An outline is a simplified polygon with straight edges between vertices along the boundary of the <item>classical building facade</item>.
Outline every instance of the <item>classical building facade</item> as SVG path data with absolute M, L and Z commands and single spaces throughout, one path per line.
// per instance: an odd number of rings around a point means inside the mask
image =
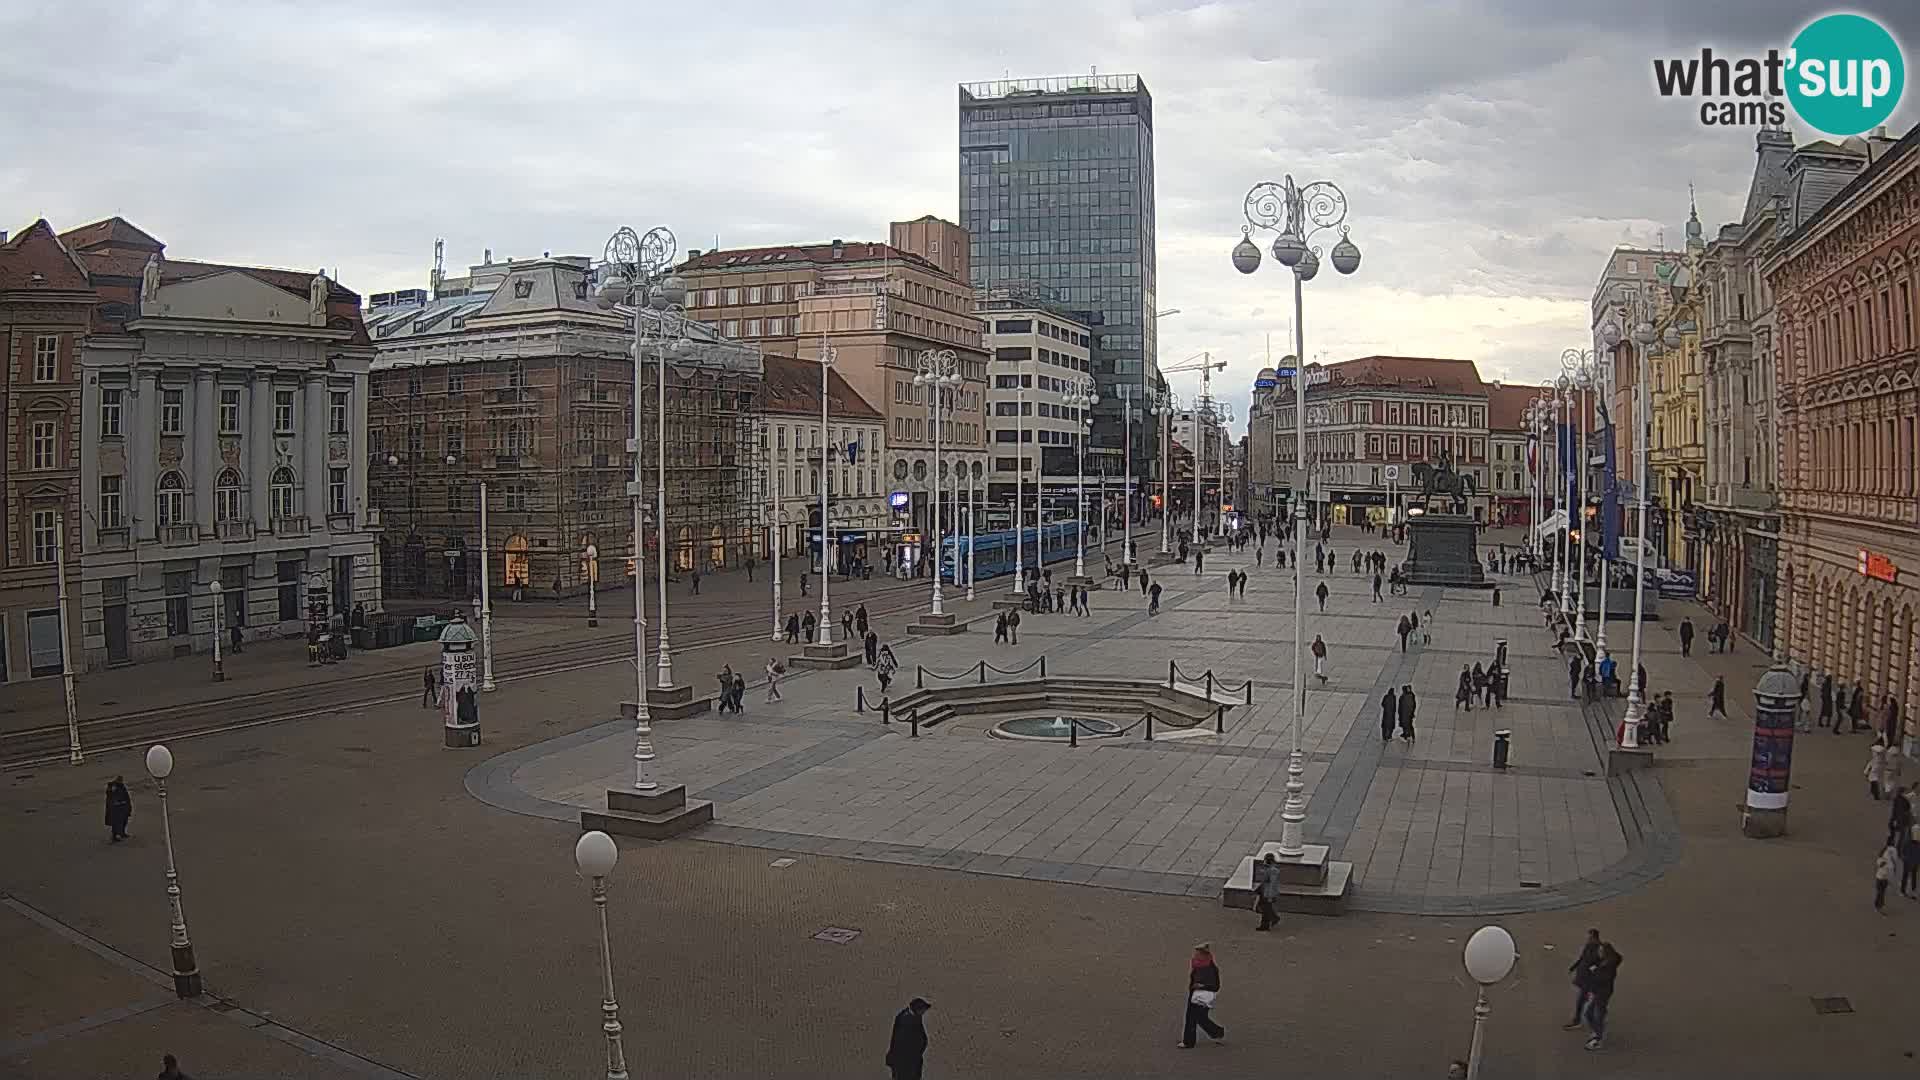
M 1324 366 L 1325 382 L 1307 381 L 1309 464 L 1315 467 L 1315 503 L 1324 503 L 1326 516 L 1335 523 L 1356 523 L 1365 519 L 1385 520 L 1390 506 L 1411 506 L 1420 492 L 1412 477 L 1412 465 L 1448 456 L 1458 472 L 1472 479 L 1474 491 L 1466 512 L 1479 521 L 1489 521 L 1494 503 L 1491 475 L 1488 387 L 1471 361 L 1441 358 L 1372 356 Z M 1295 465 L 1294 400 L 1291 378 L 1280 378 L 1269 401 L 1274 412 L 1274 452 L 1279 476 L 1287 476 Z M 1392 466 L 1398 479 L 1390 481 L 1386 471 Z
M 1667 302 L 1661 287 L 1679 259 L 1673 251 L 1622 246 L 1614 248 L 1595 287 L 1590 303 L 1591 339 L 1597 349 L 1606 349 L 1607 383 L 1606 411 L 1612 419 L 1611 429 L 1624 501 L 1637 477 L 1637 448 L 1634 435 L 1635 423 L 1649 423 L 1638 404 L 1639 356 L 1628 338 L 1639 312 L 1651 317 Z M 1618 345 L 1608 349 L 1602 338 L 1602 328 L 1611 320 L 1620 330 L 1622 337 Z M 1634 515 L 1626 515 L 1628 523 L 1634 522 Z
M 81 489 L 88 494 L 82 565 L 83 650 L 88 668 L 171 656 L 210 647 L 215 628 L 213 583 L 220 583 L 221 625 L 252 637 L 302 634 L 315 619 L 340 617 L 357 604 L 381 610 L 380 576 L 373 534 L 378 516 L 368 504 L 365 436 L 370 346 L 358 296 L 322 274 L 167 259 L 163 243 L 117 217 L 62 234 L 84 265 L 100 298 L 83 351 Z
M 1722 226 L 1700 259 L 1701 346 L 1704 356 L 1702 407 L 1706 428 L 1704 484 L 1696 490 L 1695 509 L 1688 527 L 1702 538 L 1698 583 L 1701 599 L 1739 632 L 1764 649 L 1773 648 L 1781 529 L 1777 501 L 1776 331 L 1774 298 L 1760 267 L 1775 243 L 1776 201 L 1786 197 L 1788 170 L 1794 151 L 1791 133 L 1769 125 L 1756 134 L 1756 165 L 1739 221 Z
M 84 267 L 43 219 L 10 238 L 0 235 L 0 414 L 4 414 L 6 449 L 0 456 L 0 488 L 4 489 L 6 529 L 0 532 L 0 688 L 48 677 L 57 683 L 63 669 L 58 574 L 64 558 L 69 596 L 65 622 L 68 649 L 78 655 L 80 608 L 72 599 L 80 594 L 82 504 L 79 498 L 83 442 L 80 353 L 96 298 Z
M 1488 385 L 1488 441 L 1491 452 L 1488 463 L 1489 495 L 1492 501 L 1492 521 L 1499 526 L 1526 526 L 1531 524 L 1533 474 L 1527 462 L 1528 431 L 1524 417 L 1531 402 L 1544 392 L 1543 388 L 1519 385 L 1503 385 L 1496 382 Z
M 1912 578 L 1920 566 L 1920 365 L 1916 365 L 1916 294 L 1920 294 L 1920 127 L 1894 144 L 1876 136 L 1802 148 L 1789 172 L 1790 197 L 1780 203 L 1779 240 L 1762 271 L 1774 295 L 1779 342 L 1778 397 L 1782 451 L 1780 494 L 1784 556 L 1778 626 L 1785 636 L 1783 653 L 1815 670 L 1865 688 L 1876 710 L 1889 695 L 1901 704 L 1911 747 L 1915 703 L 1920 700 L 1920 597 Z M 1830 198 L 1814 204 L 1846 161 L 1861 170 Z
M 1685 228 L 1685 251 L 1676 262 L 1660 263 L 1656 268 L 1661 297 L 1654 329 L 1658 340 L 1649 359 L 1650 385 L 1649 485 L 1658 511 L 1653 517 L 1651 535 L 1666 566 L 1697 572 L 1700 560 L 1700 538 L 1695 511 L 1695 492 L 1704 482 L 1706 455 L 1703 410 L 1704 361 L 1700 341 L 1702 296 L 1700 265 L 1705 246 L 1697 210 L 1691 208 Z
M 986 485 L 988 363 L 971 287 L 930 258 L 890 244 L 835 242 L 693 253 L 678 269 L 689 284 L 688 312 L 731 337 L 814 362 L 824 342 L 834 346 L 837 371 L 863 400 L 882 412 L 886 425 L 882 483 L 905 496 L 907 522 L 916 531 L 929 527 L 935 483 L 935 432 L 928 388 L 914 382 L 923 352 L 953 350 L 961 383 L 943 393 L 939 430 L 939 492 L 949 501 L 955 488 L 965 489 L 959 469 L 977 486 Z M 897 234 L 905 241 L 957 243 L 957 227 L 937 229 L 924 219 Z M 942 532 L 953 532 L 954 520 L 943 512 Z
M 658 575 L 656 450 L 665 439 L 666 525 L 669 575 L 762 556 L 764 458 L 759 449 L 761 354 L 755 346 L 729 341 L 698 321 L 644 310 L 641 412 L 648 528 L 635 549 L 630 501 L 634 311 L 601 311 L 592 298 L 599 271 L 583 256 L 476 263 L 465 277 L 438 281 L 434 297 L 419 290 L 373 296 L 366 325 L 376 349 L 369 437 L 374 503 L 384 513 L 380 544 L 391 597 L 465 600 L 479 593 L 482 485 L 487 499 L 488 572 L 495 598 L 585 591 L 589 573 L 602 583 L 622 582 L 639 554 L 647 575 Z M 663 410 L 660 380 L 662 350 L 667 356 Z M 591 544 L 599 564 L 584 555 Z
M 772 354 L 763 355 L 762 443 L 769 469 L 774 531 L 783 556 L 818 550 L 818 530 L 821 517 L 822 455 L 821 373 L 818 364 Z M 828 487 L 827 501 L 831 535 L 842 572 L 856 560 L 878 563 L 884 550 L 899 540 L 880 463 L 885 459 L 885 417 L 859 396 L 831 366 L 826 389 Z

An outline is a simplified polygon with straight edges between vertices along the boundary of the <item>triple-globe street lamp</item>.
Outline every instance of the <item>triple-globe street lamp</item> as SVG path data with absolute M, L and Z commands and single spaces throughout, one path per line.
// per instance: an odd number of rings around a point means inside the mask
M 1304 344 L 1303 285 L 1318 275 L 1320 250 L 1311 243 L 1317 233 L 1338 229 L 1340 238 L 1329 254 L 1336 271 L 1346 276 L 1358 270 L 1362 253 L 1346 234 L 1347 198 L 1335 184 L 1320 180 L 1299 188 L 1289 173 L 1281 183 L 1263 182 L 1250 189 L 1242 204 L 1247 223 L 1231 257 L 1237 270 L 1250 275 L 1259 267 L 1263 255 L 1249 235 L 1254 227 L 1277 233 L 1270 250 L 1276 262 L 1292 271 L 1294 294 L 1295 355 L 1302 364 L 1307 354 Z M 1304 501 L 1296 499 L 1294 667 L 1295 698 L 1280 851 L 1289 857 L 1304 854 L 1303 828 L 1307 805 L 1299 730 L 1306 706 L 1304 646 L 1304 580 L 1298 567 L 1303 560 L 1306 526 Z M 1295 369 L 1296 492 L 1305 490 L 1305 372 Z
M 1638 351 L 1634 410 L 1634 446 L 1638 461 L 1634 493 L 1637 504 L 1636 543 L 1634 585 L 1635 592 L 1628 703 L 1621 729 L 1620 744 L 1623 749 L 1638 749 L 1639 727 L 1646 712 L 1645 693 L 1640 677 L 1644 608 L 1648 512 L 1647 381 L 1650 348 L 1657 342 L 1656 331 L 1645 310 L 1637 313 L 1629 335 L 1624 336 Z M 1610 349 L 1624 341 L 1620 323 L 1610 318 L 1601 328 L 1602 339 Z
M 1093 408 L 1100 400 L 1092 377 L 1088 376 L 1071 385 L 1067 392 L 1062 395 L 1062 401 L 1082 420 L 1075 434 L 1076 468 L 1076 502 L 1077 536 L 1074 577 L 1079 581 L 1085 581 L 1085 560 L 1086 510 L 1084 491 L 1084 463 L 1086 448 L 1086 432 L 1090 427 Z

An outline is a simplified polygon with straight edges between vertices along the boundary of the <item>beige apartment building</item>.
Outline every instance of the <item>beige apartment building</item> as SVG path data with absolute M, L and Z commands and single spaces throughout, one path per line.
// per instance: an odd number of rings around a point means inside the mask
M 883 415 L 885 436 L 881 480 L 906 530 L 899 543 L 911 547 L 930 523 L 935 486 L 934 424 L 926 387 L 915 384 L 921 355 L 933 350 L 953 350 L 961 382 L 943 397 L 939 439 L 943 532 L 953 532 L 955 490 L 984 493 L 987 469 L 987 356 L 970 286 L 946 267 L 965 270 L 966 233 L 950 223 L 924 218 L 894 225 L 892 238 L 924 249 L 918 252 L 895 244 L 845 241 L 695 252 L 677 269 L 689 285 L 688 312 L 728 337 L 759 345 L 765 351 L 816 362 L 824 343 L 835 349 L 835 370 L 857 394 Z

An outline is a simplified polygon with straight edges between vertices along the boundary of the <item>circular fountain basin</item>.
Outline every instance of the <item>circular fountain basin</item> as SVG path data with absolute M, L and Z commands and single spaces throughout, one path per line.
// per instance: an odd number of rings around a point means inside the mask
M 1068 741 L 1073 727 L 1077 721 L 1080 739 L 1113 737 L 1121 732 L 1121 725 L 1096 717 L 1059 715 L 1023 717 L 1000 722 L 991 729 L 991 735 L 999 738 L 1035 741 Z

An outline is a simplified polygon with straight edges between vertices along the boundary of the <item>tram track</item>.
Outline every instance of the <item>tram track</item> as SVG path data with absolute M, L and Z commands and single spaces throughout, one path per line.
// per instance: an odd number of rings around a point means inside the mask
M 395 682 L 417 673 L 408 667 L 333 677 L 323 682 L 244 693 L 214 701 L 199 701 L 113 714 L 80 722 L 81 745 L 87 754 L 139 747 L 158 741 L 197 737 L 419 699 L 419 688 L 409 682 L 407 691 L 393 692 Z M 496 673 L 496 683 L 510 683 L 632 661 L 631 639 L 608 638 L 505 653 L 496 658 L 497 666 L 510 668 L 510 674 Z M 64 723 L 0 733 L 0 769 L 31 768 L 67 762 L 68 732 Z M 758 617 L 696 623 L 676 634 L 675 654 L 769 640 L 771 627 L 756 633 L 743 632 Z M 889 615 L 916 608 L 921 589 L 912 584 L 871 592 L 855 602 L 867 604 L 871 616 Z M 874 601 L 895 601 L 879 607 Z

